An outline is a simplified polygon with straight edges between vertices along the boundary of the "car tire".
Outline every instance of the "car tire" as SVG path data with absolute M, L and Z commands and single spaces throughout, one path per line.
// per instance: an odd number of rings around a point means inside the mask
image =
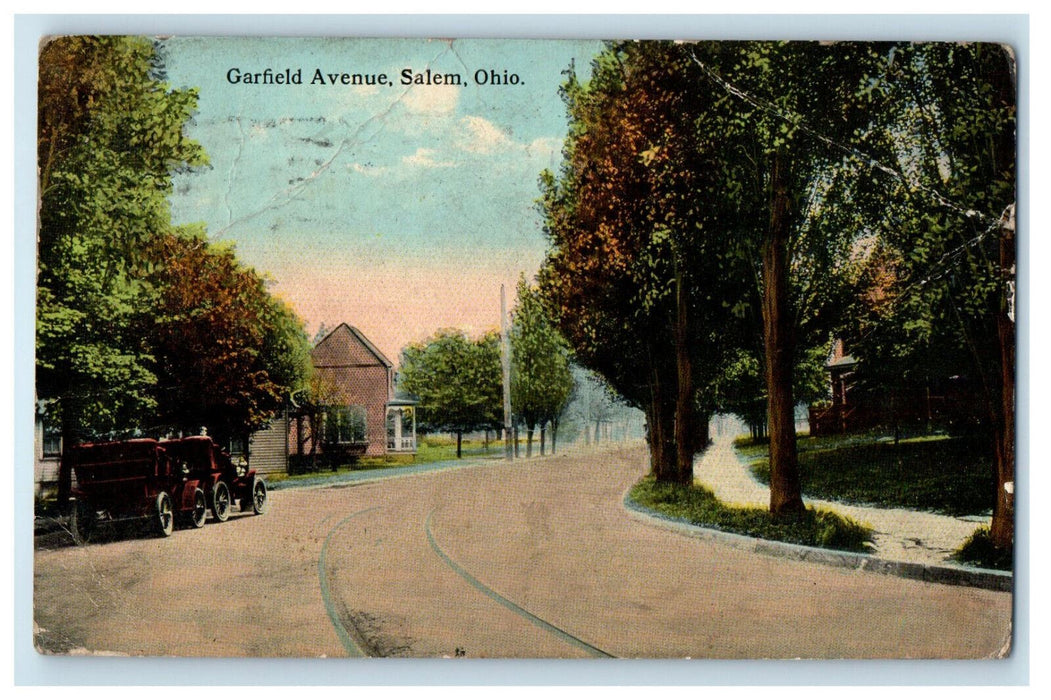
M 249 506 L 255 515 L 260 515 L 266 512 L 268 504 L 268 491 L 264 480 L 257 476 L 253 480 L 249 493 Z
M 78 499 L 74 504 L 70 514 L 69 523 L 70 533 L 75 544 L 80 545 L 85 545 L 91 542 L 94 536 L 97 524 L 97 514 L 89 507 Z
M 156 497 L 154 517 L 155 531 L 162 537 L 168 537 L 173 533 L 175 516 L 171 498 L 167 492 L 161 491 Z
M 195 488 L 194 495 L 193 509 L 190 514 L 189 521 L 190 525 L 194 528 L 200 528 L 204 526 L 207 518 L 208 507 L 206 497 L 204 491 L 199 488 Z
M 229 518 L 231 505 L 231 498 L 228 486 L 222 481 L 218 481 L 212 489 L 211 506 L 213 515 L 218 522 L 224 522 Z

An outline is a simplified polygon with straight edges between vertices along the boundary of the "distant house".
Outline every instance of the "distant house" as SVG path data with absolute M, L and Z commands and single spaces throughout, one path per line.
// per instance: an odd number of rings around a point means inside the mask
M 831 395 L 831 405 L 810 407 L 809 412 L 810 433 L 814 436 L 848 432 L 859 427 L 859 413 L 868 414 L 866 409 L 853 403 L 851 392 L 853 385 L 852 379 L 856 363 L 855 359 L 845 352 L 842 340 L 837 339 L 826 365 L 829 376 Z M 869 422 L 870 416 L 865 415 L 865 423 Z
M 267 429 L 253 435 L 250 451 L 250 464 L 264 473 L 322 463 L 349 461 L 361 456 L 382 456 L 393 453 L 414 454 L 416 450 L 415 402 L 407 397 L 395 397 L 393 364 L 357 329 L 343 322 L 316 344 L 311 355 L 319 386 L 323 388 L 325 405 L 309 410 L 293 405 Z
M 34 473 L 35 495 L 39 497 L 55 491 L 58 479 L 62 442 L 59 428 L 47 413 L 47 401 L 37 401 L 34 413 Z
M 895 430 L 896 435 L 901 429 L 920 428 L 929 429 L 935 427 L 948 428 L 968 421 L 967 406 L 973 406 L 975 399 L 964 377 L 930 377 L 922 384 L 869 387 L 860 387 L 856 381 L 857 360 L 846 351 L 842 340 L 837 339 L 826 364 L 829 379 L 831 399 L 829 404 L 809 407 L 810 433 L 816 436 L 846 433 L 881 427 Z

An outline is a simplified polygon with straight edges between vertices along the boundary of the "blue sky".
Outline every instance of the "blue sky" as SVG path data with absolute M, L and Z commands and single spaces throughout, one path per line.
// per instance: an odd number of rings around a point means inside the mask
M 444 327 L 462 327 L 474 334 L 499 325 L 499 284 L 513 288 L 520 271 L 531 277 L 542 262 L 546 245 L 535 205 L 539 172 L 558 167 L 567 121 L 558 89 L 572 60 L 583 75 L 602 44 L 595 41 L 177 38 L 164 41 L 165 66 L 171 86 L 199 88 L 199 111 L 188 130 L 209 153 L 211 167 L 176 177 L 172 205 L 175 223 L 204 223 L 211 238 L 233 241 L 242 260 L 273 278 L 273 291 L 294 306 L 311 331 L 345 321 L 358 327 L 395 361 L 402 346 Z M 230 83 L 227 72 L 256 73 L 268 68 L 279 73 L 300 71 L 303 85 Z M 393 85 L 309 84 L 317 68 L 323 73 L 384 74 Z M 464 85 L 401 85 L 402 70 L 460 75 Z M 518 75 L 518 85 L 478 85 L 473 78 L 477 72 Z

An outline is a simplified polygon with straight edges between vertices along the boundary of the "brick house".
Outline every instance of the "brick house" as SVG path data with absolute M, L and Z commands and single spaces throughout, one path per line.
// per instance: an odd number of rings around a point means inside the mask
M 830 387 L 830 403 L 809 408 L 810 435 L 820 436 L 853 432 L 883 427 L 894 431 L 945 428 L 968 423 L 970 410 L 977 402 L 966 378 L 958 376 L 944 377 L 929 377 L 921 383 L 860 387 L 856 380 L 857 361 L 845 348 L 842 340 L 837 339 L 826 363 Z
M 393 453 L 414 454 L 416 450 L 415 419 L 415 401 L 395 396 L 393 363 L 356 328 L 343 322 L 316 344 L 311 353 L 318 384 L 324 396 L 325 405 L 312 413 L 294 404 L 266 430 L 256 433 L 252 439 L 250 461 L 253 467 L 264 472 L 282 471 L 315 462 L 346 461 L 361 456 L 382 456 Z

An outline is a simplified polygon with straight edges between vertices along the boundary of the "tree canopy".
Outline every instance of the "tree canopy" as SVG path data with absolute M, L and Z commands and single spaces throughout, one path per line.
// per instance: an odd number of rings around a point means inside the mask
M 207 244 L 200 233 L 172 226 L 168 200 L 174 172 L 208 163 L 202 147 L 186 135 L 185 127 L 197 104 L 195 90 L 173 90 L 163 81 L 163 63 L 151 41 L 142 38 L 81 36 L 52 38 L 40 50 L 38 96 L 38 156 L 40 203 L 37 282 L 37 395 L 60 420 L 65 445 L 100 436 L 206 426 L 229 435 L 255 429 L 271 417 L 279 397 L 302 380 L 306 353 L 300 320 L 267 293 L 261 278 L 238 265 L 232 251 Z
M 512 412 L 524 422 L 527 430 L 527 456 L 531 455 L 533 432 L 539 426 L 543 432 L 546 425 L 552 425 L 554 441 L 559 419 L 569 401 L 574 385 L 574 380 L 571 372 L 568 347 L 551 320 L 538 290 L 527 284 L 523 275 L 517 286 L 517 304 L 512 313 L 513 323 L 510 333 L 510 341 L 512 362 L 510 387 Z
M 304 388 L 309 360 L 307 339 L 301 322 L 287 306 L 267 292 L 264 279 L 238 262 L 230 245 L 210 244 L 203 236 L 169 235 L 154 241 L 152 252 L 159 264 L 151 279 L 160 293 L 149 336 L 157 378 L 158 422 L 192 433 L 206 425 L 214 435 L 231 438 L 262 428 L 294 391 Z
M 1010 62 L 1002 48 L 976 44 L 729 42 L 613 42 L 593 61 L 590 81 L 581 84 L 571 68 L 563 90 L 569 121 L 561 170 L 541 175 L 542 206 L 551 247 L 540 282 L 578 359 L 646 412 L 653 469 L 658 479 L 686 480 L 706 407 L 734 407 L 757 421 L 755 399 L 764 399 L 771 446 L 771 511 L 791 518 L 803 512 L 795 450 L 794 403 L 817 393 L 821 355 L 828 352 L 833 333 L 857 327 L 859 356 L 893 353 L 899 361 L 881 366 L 901 370 L 924 344 L 972 355 L 972 370 L 985 388 L 991 423 L 1001 436 L 1013 433 L 1013 318 L 1008 318 L 1013 280 L 1013 230 L 1001 215 L 1014 202 L 1014 96 Z M 880 316 L 891 319 L 886 335 L 872 331 Z M 851 305 L 851 296 L 880 300 L 868 307 Z
M 457 458 L 461 456 L 462 436 L 464 432 L 498 427 L 502 422 L 502 373 L 499 350 L 499 335 L 492 331 L 474 340 L 458 329 L 444 329 L 426 341 L 411 344 L 402 350 L 398 381 L 403 390 L 417 397 L 420 427 L 425 430 L 454 432 L 457 436 Z

